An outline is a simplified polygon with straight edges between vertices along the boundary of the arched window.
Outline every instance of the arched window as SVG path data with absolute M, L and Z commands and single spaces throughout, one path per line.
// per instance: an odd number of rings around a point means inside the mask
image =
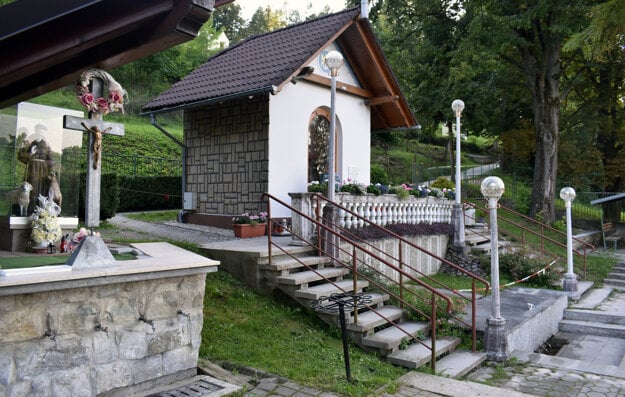
M 328 147 L 330 131 L 330 110 L 326 107 L 319 107 L 311 115 L 309 124 L 308 147 L 308 182 L 315 181 L 322 181 L 323 177 L 328 173 Z M 336 175 L 340 175 L 339 160 L 341 151 L 340 148 L 340 128 L 337 116 L 335 139 L 335 153 L 334 158 Z

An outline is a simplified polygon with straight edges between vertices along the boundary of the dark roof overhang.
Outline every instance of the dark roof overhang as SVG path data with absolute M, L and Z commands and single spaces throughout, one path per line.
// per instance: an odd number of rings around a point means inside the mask
M 232 0 L 70 0 L 57 1 L 19 0 L 0 8 L 0 53 L 4 54 L 0 59 L 0 108 L 14 104 L 62 87 L 74 81 L 81 70 L 93 67 L 108 70 L 166 49 L 194 38 L 214 8 L 231 2 Z

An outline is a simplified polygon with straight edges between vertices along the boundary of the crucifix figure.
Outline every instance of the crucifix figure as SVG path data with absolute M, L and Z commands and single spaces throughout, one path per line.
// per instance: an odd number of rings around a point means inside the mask
M 124 124 L 104 122 L 101 117 L 111 111 L 123 110 L 123 96 L 125 92 L 121 87 L 108 73 L 98 70 L 89 70 L 82 73 L 77 86 L 77 93 L 79 101 L 89 110 L 89 118 L 87 119 L 71 116 L 64 116 L 64 128 L 81 131 L 87 133 L 89 137 L 88 150 L 88 164 L 86 182 L 85 223 L 88 228 L 99 227 L 100 221 L 101 161 L 102 135 L 111 135 L 124 136 Z M 108 99 L 104 96 L 104 86 L 108 87 L 109 92 Z

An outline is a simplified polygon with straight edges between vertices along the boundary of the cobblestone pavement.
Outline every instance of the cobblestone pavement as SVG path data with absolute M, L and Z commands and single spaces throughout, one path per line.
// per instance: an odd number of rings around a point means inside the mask
M 556 368 L 546 368 L 519 363 L 512 366 L 504 367 L 498 370 L 491 366 L 483 366 L 470 374 L 467 378 L 472 381 L 486 382 L 501 388 L 518 391 L 538 396 L 561 397 L 592 397 L 625 396 L 625 379 Z
M 469 397 L 474 396 L 504 396 L 509 397 L 527 395 L 555 397 L 625 397 L 625 366 L 621 378 L 583 372 L 562 367 L 549 367 L 513 360 L 506 366 L 484 365 L 469 375 L 462 381 L 411 372 L 400 379 L 386 392 L 384 388 L 373 394 L 377 396 L 395 397 L 422 396 L 426 397 L 445 396 Z M 115 225 L 117 229 L 100 229 L 103 237 L 113 233 L 118 237 L 142 240 L 152 240 L 162 238 L 199 244 L 235 240 L 232 231 L 211 227 L 170 222 L 160 223 L 152 223 L 133 220 L 121 215 L 110 219 L 109 223 Z M 318 390 L 286 380 L 269 376 L 262 378 L 253 384 L 247 384 L 245 397 L 263 397 L 267 396 L 290 397 L 330 397 L 336 394 Z

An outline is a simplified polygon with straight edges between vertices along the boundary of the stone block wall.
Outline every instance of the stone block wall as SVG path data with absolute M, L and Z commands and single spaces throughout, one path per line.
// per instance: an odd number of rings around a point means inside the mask
M 204 273 L 138 281 L 109 283 L 102 285 L 0 296 L 0 396 L 103 396 L 124 394 L 130 390 L 148 389 L 164 380 L 182 379 L 196 374 L 197 361 L 201 339 L 205 277 Z
M 186 191 L 196 192 L 198 212 L 210 214 L 230 214 L 235 215 L 248 211 L 256 212 L 260 210 L 260 199 L 262 194 L 268 190 L 268 151 L 269 103 L 266 95 L 245 97 L 185 110 L 184 119 L 185 143 L 187 147 L 186 168 L 187 174 Z

